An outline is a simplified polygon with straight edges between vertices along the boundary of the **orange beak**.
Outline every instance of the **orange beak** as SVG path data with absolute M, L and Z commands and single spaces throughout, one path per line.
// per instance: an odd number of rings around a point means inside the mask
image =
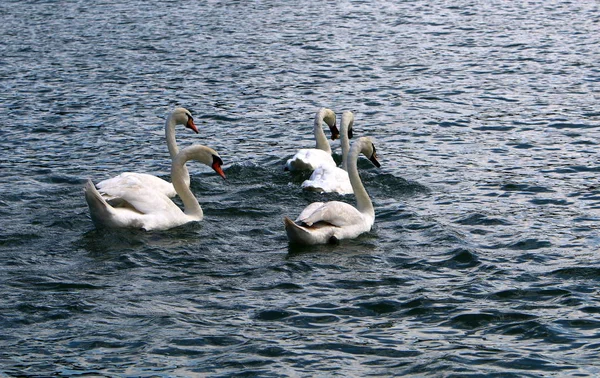
M 219 162 L 217 161 L 215 161 L 212 165 L 213 170 L 218 174 L 224 179 L 226 179 L 226 175 L 225 175 Z
M 198 133 L 198 130 L 192 118 L 188 118 L 188 123 L 187 121 L 186 127 L 192 130 L 196 133 Z

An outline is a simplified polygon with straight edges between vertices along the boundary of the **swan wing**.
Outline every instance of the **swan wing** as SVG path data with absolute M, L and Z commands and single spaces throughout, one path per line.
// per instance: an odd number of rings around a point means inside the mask
M 336 166 L 336 164 L 332 157 L 328 152 L 318 149 L 301 149 L 291 158 L 286 163 L 286 168 L 291 171 L 308 170 L 313 170 L 320 166 Z
M 312 214 L 325 204 L 324 202 L 314 202 L 305 207 L 298 217 L 297 216 L 296 222 L 305 222 L 303 221 L 312 215 L 310 214 Z
M 353 190 L 349 178 L 348 173 L 344 170 L 338 167 L 322 166 L 314 170 L 310 178 L 302 183 L 302 189 L 328 193 L 349 194 L 353 194 Z
M 126 172 L 112 178 L 99 182 L 96 186 L 101 193 L 110 199 L 117 196 L 122 191 L 134 186 L 142 186 L 147 187 L 171 197 L 175 196 L 176 192 L 172 184 L 164 180 L 152 175 L 143 173 L 138 173 Z
M 341 227 L 353 225 L 363 222 L 363 215 L 354 207 L 344 202 L 336 201 L 333 201 L 324 203 L 321 202 L 313 203 L 303 210 L 297 220 L 297 221 L 312 227 L 316 223 L 324 222 L 337 227 Z
M 179 207 L 167 196 L 163 193 L 150 187 L 138 184 L 132 184 L 125 186 L 113 187 L 111 191 L 111 199 L 107 201 L 113 206 L 124 207 L 142 214 L 167 214 L 173 212 L 181 213 Z

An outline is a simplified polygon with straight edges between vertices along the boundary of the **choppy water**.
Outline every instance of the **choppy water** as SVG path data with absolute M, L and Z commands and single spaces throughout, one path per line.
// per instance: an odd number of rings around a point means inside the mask
M 600 8 L 597 2 L 415 1 L 171 2 L 3 1 L 0 5 L 0 154 L 0 367 L 6 376 L 395 376 L 594 376 L 600 374 L 600 263 L 600 198 L 598 141 L 600 136 Z M 302 176 L 281 171 L 282 163 L 299 148 L 312 146 L 311 126 L 315 110 L 321 106 L 356 112 L 355 135 L 376 137 L 381 170 L 361 160 L 361 175 L 377 209 L 374 230 L 342 245 L 298 249 L 287 245 L 282 216 L 296 216 L 309 202 L 338 197 L 301 192 Z M 227 182 L 199 164 L 190 164 L 192 187 L 205 210 L 205 221 L 164 232 L 95 231 L 81 189 L 86 177 L 98 181 L 125 171 L 149 172 L 168 178 L 169 162 L 163 135 L 164 117 L 178 104 L 193 110 L 201 135 L 178 129 L 179 144 L 203 143 L 218 150 L 226 163 Z

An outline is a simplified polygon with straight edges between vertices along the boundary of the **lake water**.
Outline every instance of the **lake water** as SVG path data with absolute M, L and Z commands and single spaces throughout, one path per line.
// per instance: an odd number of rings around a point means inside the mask
M 0 5 L 0 252 L 0 374 L 7 376 L 301 376 L 444 376 L 600 376 L 600 188 L 599 175 L 600 101 L 600 6 L 597 2 L 359 1 L 329 2 L 301 0 L 294 2 L 252 1 L 171 2 L 167 1 L 3 1 Z M 310 202 L 341 199 L 337 196 L 303 192 L 299 185 L 308 175 L 283 172 L 283 163 L 300 148 L 313 146 L 312 124 L 315 111 L 325 105 L 341 115 L 344 110 L 355 111 L 355 136 L 373 136 L 382 166 L 379 170 L 362 158 L 358 168 L 376 209 L 374 230 L 340 245 L 303 248 L 288 245 L 282 217 L 296 217 Z M 202 165 L 190 161 L 191 185 L 205 212 L 204 221 L 161 232 L 95 230 L 81 189 L 87 177 L 97 182 L 125 171 L 149 172 L 169 180 L 170 163 L 164 139 L 164 119 L 175 106 L 185 106 L 193 112 L 200 135 L 178 127 L 179 146 L 201 143 L 218 150 L 225 163 L 226 182 Z M 339 159 L 339 142 L 331 143 Z

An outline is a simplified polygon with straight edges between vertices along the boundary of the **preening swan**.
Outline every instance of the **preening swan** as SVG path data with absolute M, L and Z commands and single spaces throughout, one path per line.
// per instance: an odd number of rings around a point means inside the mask
M 192 221 L 199 221 L 203 219 L 203 210 L 185 180 L 187 172 L 184 164 L 189 160 L 196 160 L 213 168 L 221 177 L 226 178 L 221 167 L 223 163 L 217 152 L 207 146 L 195 145 L 183 149 L 173 158 L 171 168 L 171 178 L 175 189 L 184 204 L 184 212 L 165 194 L 142 184 L 133 184 L 129 186 L 121 186 L 119 191 L 113 199 L 107 201 L 96 188 L 89 178 L 84 189 L 86 198 L 94 224 L 99 228 L 137 228 L 147 230 L 163 230 L 179 226 Z
M 332 134 L 331 138 L 334 140 L 339 137 L 339 132 L 336 125 L 336 115 L 331 109 L 321 108 L 316 112 L 314 123 L 313 130 L 316 141 L 316 148 L 299 150 L 293 157 L 287 160 L 284 169 L 291 171 L 313 170 L 322 165 L 330 165 L 337 166 L 331 155 L 331 148 L 322 128 L 322 123 L 325 122 L 329 127 Z
M 96 184 L 99 192 L 108 200 L 113 198 L 125 188 L 135 185 L 139 185 L 146 186 L 164 194 L 169 197 L 173 197 L 177 194 L 172 184 L 151 174 L 126 172 L 114 177 L 100 182 Z M 179 151 L 176 143 L 175 134 L 175 126 L 181 124 L 197 133 L 199 132 L 194 122 L 191 114 L 186 108 L 177 108 L 167 117 L 165 128 L 166 141 L 171 159 L 175 157 Z M 189 188 L 190 178 L 187 170 L 184 166 L 184 181 Z
M 347 171 L 347 163 L 350 146 L 349 138 L 352 138 L 353 134 L 354 114 L 349 111 L 344 111 L 340 127 L 340 138 L 342 153 L 342 167 L 324 165 L 316 168 L 309 179 L 305 180 L 302 184 L 303 189 L 321 192 L 344 194 L 352 194 L 353 191 Z
M 357 160 L 360 153 L 368 157 L 376 167 L 381 167 L 377 160 L 375 147 L 369 137 L 361 137 L 353 144 L 348 157 L 348 172 L 355 195 L 357 204 L 356 208 L 346 203 L 338 201 L 312 203 L 303 210 L 295 222 L 286 216 L 283 220 L 288 238 L 291 243 L 310 245 L 318 244 L 335 243 L 342 239 L 350 239 L 370 230 L 374 222 L 375 215 L 372 203 L 360 179 L 357 166 Z

